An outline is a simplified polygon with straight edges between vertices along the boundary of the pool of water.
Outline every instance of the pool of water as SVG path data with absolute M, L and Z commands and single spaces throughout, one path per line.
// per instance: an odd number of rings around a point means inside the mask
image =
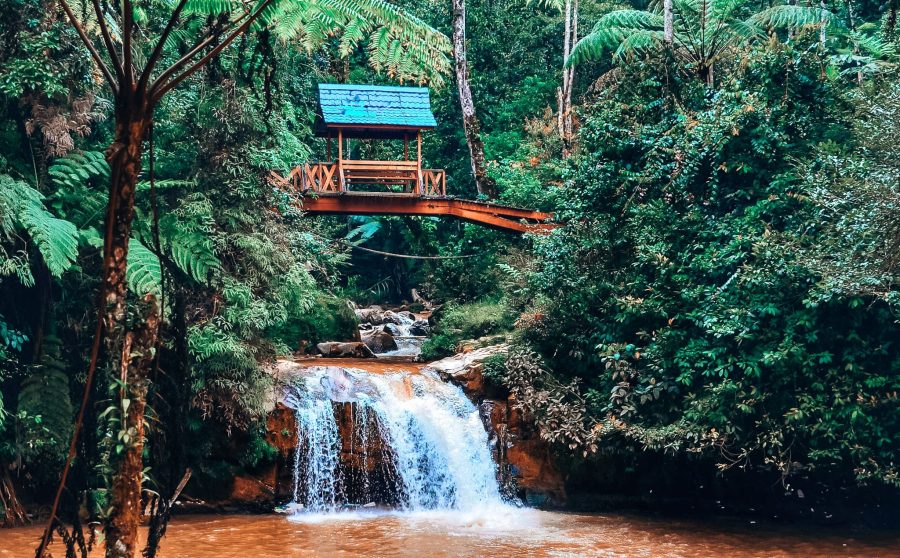
M 892 534 L 752 523 L 748 520 L 675 520 L 616 514 L 586 515 L 501 507 L 472 513 L 446 512 L 391 513 L 385 512 L 286 516 L 274 515 L 185 516 L 174 519 L 162 544 L 161 557 L 221 558 L 302 557 L 402 557 L 419 558 L 442 557 L 466 558 L 569 557 L 824 557 L 847 556 L 871 558 L 900 556 L 900 536 Z M 37 527 L 0 530 L 0 558 L 31 558 L 41 530 Z M 62 549 L 56 546 L 54 555 L 63 555 Z M 99 547 L 93 555 L 103 555 Z

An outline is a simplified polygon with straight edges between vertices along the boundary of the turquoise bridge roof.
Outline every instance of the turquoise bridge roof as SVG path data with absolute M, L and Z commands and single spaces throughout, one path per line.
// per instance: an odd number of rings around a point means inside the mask
M 319 119 L 316 131 L 323 135 L 326 128 L 334 127 L 353 128 L 359 130 L 383 127 L 410 129 L 423 129 L 436 127 L 437 123 L 431 110 L 429 88 L 421 87 L 329 84 L 319 84 Z

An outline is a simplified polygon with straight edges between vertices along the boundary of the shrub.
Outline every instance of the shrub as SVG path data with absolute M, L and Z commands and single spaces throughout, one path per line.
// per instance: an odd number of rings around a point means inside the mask
M 354 313 L 343 299 L 325 295 L 320 295 L 310 311 L 297 318 L 289 321 L 271 332 L 273 339 L 293 349 L 299 349 L 302 341 L 307 341 L 309 347 L 323 341 L 346 340 L 355 338 L 358 330 L 358 322 Z
M 422 359 L 429 360 L 451 355 L 456 351 L 456 346 L 460 341 L 508 331 L 512 329 L 516 317 L 505 301 L 482 301 L 468 304 L 450 306 L 440 315 L 436 317 L 438 321 L 434 336 L 424 343 L 422 349 Z

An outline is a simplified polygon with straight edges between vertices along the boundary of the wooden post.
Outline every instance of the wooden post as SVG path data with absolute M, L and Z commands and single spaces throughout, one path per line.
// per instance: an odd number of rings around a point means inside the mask
M 419 195 L 423 195 L 422 168 L 422 138 L 421 131 L 417 131 L 417 180 L 418 186 L 417 191 Z
M 409 160 L 409 148 L 408 135 L 404 133 L 404 160 L 407 161 Z
M 338 162 L 337 160 L 339 179 L 339 188 L 341 192 L 346 191 L 345 181 L 344 177 L 343 166 L 343 138 L 342 129 L 339 128 L 338 131 Z

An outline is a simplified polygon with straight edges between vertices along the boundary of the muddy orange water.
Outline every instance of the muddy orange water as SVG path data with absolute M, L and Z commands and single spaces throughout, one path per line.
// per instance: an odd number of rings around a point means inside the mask
M 891 535 L 834 531 L 826 528 L 794 528 L 752 524 L 747 520 L 728 522 L 683 521 L 620 515 L 579 515 L 506 508 L 474 515 L 445 512 L 402 514 L 307 516 L 300 520 L 283 516 L 198 516 L 175 518 L 162 545 L 161 557 L 223 558 L 302 557 L 403 557 L 420 558 L 443 557 L 465 558 L 572 557 L 831 557 L 835 556 L 876 557 L 900 556 L 900 538 Z M 31 558 L 39 528 L 0 529 L 0 557 Z
M 357 369 L 372 373 L 385 374 L 397 372 L 418 373 L 426 364 L 413 362 L 407 357 L 381 357 L 376 358 L 319 358 L 313 357 L 293 359 L 296 363 L 302 366 L 328 366 Z

